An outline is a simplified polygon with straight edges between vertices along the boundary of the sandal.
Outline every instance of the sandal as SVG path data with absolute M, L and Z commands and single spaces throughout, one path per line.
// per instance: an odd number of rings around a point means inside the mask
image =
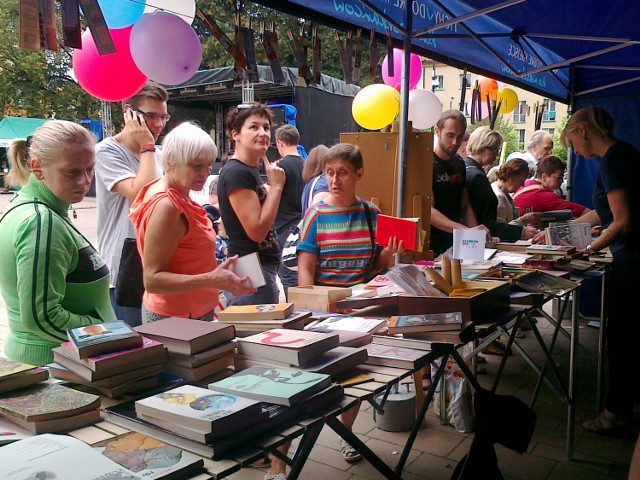
M 619 435 L 627 431 L 631 424 L 631 420 L 627 417 L 617 415 L 612 413 L 607 410 L 605 410 L 593 419 L 582 423 L 582 427 L 587 431 L 601 435 Z
M 495 340 L 489 344 L 483 349 L 481 353 L 487 355 L 494 355 L 501 356 L 505 355 L 508 356 L 512 355 L 511 349 L 507 350 L 505 345 L 496 340 Z
M 349 444 L 343 439 L 340 439 L 341 451 L 344 460 L 350 463 L 356 462 L 362 459 L 362 455 L 353 447 Z

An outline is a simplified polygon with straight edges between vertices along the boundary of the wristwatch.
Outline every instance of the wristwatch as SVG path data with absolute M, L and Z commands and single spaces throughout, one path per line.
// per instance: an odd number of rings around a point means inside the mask
M 591 244 L 590 244 L 586 246 L 586 252 L 590 255 L 591 255 L 596 252 L 593 249 Z

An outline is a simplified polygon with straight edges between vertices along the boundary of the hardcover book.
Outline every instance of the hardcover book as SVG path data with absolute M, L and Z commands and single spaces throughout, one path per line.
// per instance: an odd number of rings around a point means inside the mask
M 189 385 L 185 385 L 141 400 L 136 401 L 135 407 L 138 414 L 153 417 L 203 432 L 212 432 L 219 425 L 231 426 L 237 418 L 255 415 L 257 418 L 261 410 L 259 402 L 227 393 L 221 393 L 207 389 Z
M 294 307 L 294 303 L 280 303 L 276 304 L 243 305 L 231 306 L 226 308 L 218 314 L 218 318 L 223 322 L 228 319 L 232 321 L 235 318 L 249 320 L 269 320 L 284 319 L 290 315 L 293 311 Z
M 74 415 L 98 408 L 100 404 L 100 399 L 97 395 L 86 394 L 58 384 L 42 384 L 21 390 L 19 396 L 14 393 L 0 395 L 0 413 L 10 417 L 30 421 L 55 419 Z
M 235 337 L 235 330 L 233 326 L 218 322 L 208 322 L 174 317 L 170 317 L 159 321 L 145 324 L 135 327 L 136 331 L 149 338 L 163 343 L 171 354 L 192 355 L 204 351 L 231 340 Z
M 115 321 L 98 324 L 89 325 L 68 329 L 67 334 L 72 347 L 77 353 L 79 358 L 86 358 L 93 356 L 141 346 L 143 342 L 142 337 L 123 321 Z
M 209 384 L 209 388 L 216 391 L 225 392 L 264 402 L 288 406 L 295 405 L 301 402 L 306 398 L 329 386 L 331 382 L 331 377 L 327 375 L 280 367 L 263 367 L 253 366 L 223 380 Z
M 130 432 L 110 439 L 93 444 L 92 447 L 101 454 L 129 470 L 146 478 L 168 480 L 189 478 L 200 470 L 204 465 L 203 459 L 195 455 L 138 432 Z
M 246 337 L 237 339 L 237 349 L 239 353 L 249 356 L 254 356 L 299 366 L 303 365 L 315 357 L 339 345 L 339 334 L 329 334 L 307 331 L 280 329 L 274 329 Z
M 462 327 L 462 316 L 461 312 L 449 312 L 447 313 L 432 313 L 416 315 L 412 315 L 392 316 L 389 321 L 388 329 L 390 334 L 417 332 L 431 332 L 455 330 L 459 331 Z
M 4 480 L 16 480 L 50 478 L 69 480 L 140 479 L 145 478 L 127 469 L 112 460 L 104 456 L 82 441 L 70 436 L 46 434 L 28 438 L 0 448 L 0 477 Z
M 331 330 L 337 330 L 374 333 L 386 326 L 387 320 L 382 318 L 345 316 L 347 317 L 330 317 L 314 326 Z
M 402 218 L 379 214 L 377 215 L 376 242 L 380 245 L 387 246 L 390 237 L 397 237 L 399 241 L 404 241 L 404 247 L 406 250 L 421 251 L 423 246 L 422 239 L 421 218 Z
M 379 365 L 403 368 L 413 370 L 423 367 L 428 363 L 430 355 L 428 351 L 402 347 L 383 345 L 373 343 L 366 346 L 369 358 L 366 363 L 373 365 Z

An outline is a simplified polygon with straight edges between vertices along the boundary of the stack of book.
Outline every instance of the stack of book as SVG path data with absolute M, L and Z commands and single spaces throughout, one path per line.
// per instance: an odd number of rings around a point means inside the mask
M 113 323 L 124 324 L 131 333 L 123 343 L 123 338 L 112 339 L 111 341 L 96 342 L 87 349 L 81 344 L 83 340 L 78 331 L 87 327 L 72 329 L 68 332 L 70 341 L 52 349 L 55 362 L 47 366 L 53 377 L 91 387 L 102 394 L 113 398 L 132 393 L 157 385 L 157 374 L 162 371 L 166 355 L 165 347 L 158 342 L 140 335 L 122 322 L 113 322 L 100 325 L 107 326 L 107 332 L 117 331 L 115 327 L 108 327 Z M 135 347 L 129 348 L 132 344 L 129 338 L 136 338 Z M 97 337 L 102 334 L 96 333 L 92 337 Z M 97 351 L 94 345 L 99 345 Z
M 77 391 L 59 384 L 41 384 L 21 389 L 15 392 L 0 395 L 0 414 L 10 421 L 34 433 L 60 432 L 74 429 L 95 423 L 100 421 L 100 397 L 95 395 Z
M 7 392 L 23 387 L 36 384 L 44 381 L 49 378 L 49 372 L 42 368 L 0 357 L 0 393 Z
M 280 303 L 278 304 L 267 304 L 236 306 L 232 306 L 228 307 L 218 314 L 220 321 L 234 325 L 238 336 L 246 336 L 272 329 L 278 328 L 295 329 L 299 330 L 303 329 L 305 324 L 304 320 L 311 316 L 311 311 L 306 311 L 294 310 L 294 303 Z
M 293 367 L 310 372 L 321 373 L 337 377 L 345 371 L 365 362 L 367 358 L 366 349 L 340 346 L 340 335 L 335 332 L 328 333 L 302 330 L 273 329 L 247 337 L 237 339 L 236 369 L 241 370 L 254 366 L 267 367 L 271 366 L 286 367 Z
M 165 363 L 164 369 L 167 373 L 180 376 L 189 381 L 203 381 L 225 370 L 234 363 L 235 342 L 231 341 L 235 338 L 235 330 L 233 325 L 216 322 L 208 322 L 183 318 L 172 317 L 135 327 L 136 331 L 151 339 L 162 343 L 168 351 L 168 357 Z

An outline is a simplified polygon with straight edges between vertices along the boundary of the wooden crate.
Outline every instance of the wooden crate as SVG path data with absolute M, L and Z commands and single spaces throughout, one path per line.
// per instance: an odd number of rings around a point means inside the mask
M 288 288 L 288 301 L 294 303 L 295 308 L 307 308 L 314 311 L 325 312 L 337 312 L 336 302 L 351 295 L 351 288 L 320 286 L 298 286 Z

